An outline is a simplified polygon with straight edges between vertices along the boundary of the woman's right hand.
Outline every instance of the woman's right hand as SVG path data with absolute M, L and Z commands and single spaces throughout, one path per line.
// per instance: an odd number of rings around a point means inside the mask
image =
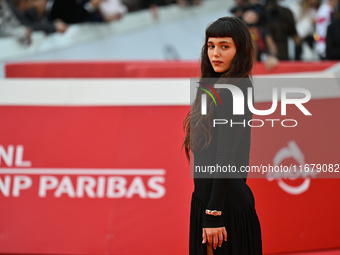
M 203 239 L 202 243 L 204 243 L 208 242 L 208 245 L 212 246 L 215 250 L 217 248 L 217 244 L 220 248 L 221 246 L 223 241 L 227 241 L 227 232 L 225 227 L 219 227 L 217 228 L 203 228 L 203 233 L 202 235 Z

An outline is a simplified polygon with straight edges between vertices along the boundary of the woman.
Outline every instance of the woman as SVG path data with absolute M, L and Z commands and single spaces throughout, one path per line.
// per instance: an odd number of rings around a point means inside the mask
M 238 169 L 249 164 L 250 138 L 250 126 L 246 124 L 252 117 L 245 100 L 243 105 L 245 110 L 243 115 L 233 115 L 233 96 L 230 89 L 213 89 L 215 83 L 230 84 L 242 90 L 245 99 L 247 98 L 248 88 L 252 87 L 251 80 L 252 58 L 253 50 L 251 38 L 247 27 L 243 21 L 235 17 L 225 17 L 217 20 L 206 29 L 206 37 L 201 56 L 201 77 L 195 100 L 191 109 L 184 121 L 184 127 L 186 131 L 186 136 L 183 144 L 188 158 L 194 161 L 194 191 L 192 195 L 190 220 L 189 255 L 218 254 L 238 255 L 249 254 L 253 255 L 262 254 L 261 229 L 255 209 L 253 194 L 246 183 L 247 173 L 231 172 L 210 175 L 196 170 L 209 166 L 227 166 Z M 201 105 L 203 96 L 209 89 L 211 94 L 217 92 L 219 96 L 219 100 L 214 100 L 210 97 L 205 97 L 207 101 L 207 114 L 201 114 Z M 213 126 L 213 119 L 228 120 L 227 124 Z M 219 101 L 220 105 L 215 106 L 215 101 Z

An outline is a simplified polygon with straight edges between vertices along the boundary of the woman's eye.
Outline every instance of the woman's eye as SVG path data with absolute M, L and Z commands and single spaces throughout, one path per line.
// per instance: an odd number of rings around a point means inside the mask
M 215 47 L 212 45 L 208 45 L 208 49 L 209 48 L 211 49 Z
M 227 49 L 229 47 L 225 45 L 222 46 L 223 49 Z

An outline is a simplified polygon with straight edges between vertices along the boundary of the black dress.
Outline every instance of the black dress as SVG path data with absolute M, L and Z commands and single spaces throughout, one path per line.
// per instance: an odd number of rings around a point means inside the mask
M 247 173 L 236 172 L 231 174 L 226 174 L 220 178 L 216 174 L 212 179 L 210 176 L 204 179 L 204 174 L 195 172 L 196 167 L 202 167 L 205 165 L 218 166 L 234 166 L 238 170 L 243 166 L 249 166 L 249 157 L 251 137 L 251 129 L 247 122 L 252 118 L 252 114 L 249 110 L 247 104 L 247 88 L 252 86 L 250 80 L 247 79 L 235 85 L 243 91 L 244 99 L 244 115 L 233 115 L 233 101 L 232 94 L 229 89 L 220 89 L 219 94 L 223 104 L 215 107 L 214 114 L 214 119 L 226 119 L 230 123 L 223 125 L 216 125 L 213 134 L 211 143 L 207 148 L 193 151 L 194 157 L 194 190 L 192 194 L 190 218 L 189 249 L 189 255 L 207 255 L 207 242 L 202 244 L 202 228 L 217 227 L 225 227 L 227 231 L 227 241 L 223 241 L 222 246 L 212 250 L 215 254 L 222 255 L 255 255 L 262 254 L 262 245 L 260 224 L 256 213 L 253 193 L 246 183 Z M 214 216 L 204 214 L 206 209 L 223 211 L 221 216 Z M 229 124 L 233 121 L 233 125 Z

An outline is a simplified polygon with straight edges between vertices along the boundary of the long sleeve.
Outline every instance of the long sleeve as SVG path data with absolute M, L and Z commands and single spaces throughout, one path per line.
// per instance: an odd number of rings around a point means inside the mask
M 225 119 L 229 122 L 225 124 L 216 125 L 214 132 L 216 132 L 217 139 L 216 140 L 216 164 L 220 166 L 234 167 L 238 170 L 239 169 L 236 163 L 236 153 L 249 153 L 249 150 L 239 150 L 239 146 L 246 129 L 248 124 L 245 115 L 233 115 L 233 99 L 231 91 L 228 89 L 221 89 L 220 94 L 222 106 L 217 106 L 214 116 L 215 119 Z M 238 172 L 234 173 L 230 172 L 215 174 L 213 181 L 209 202 L 206 209 L 213 210 L 218 210 L 222 211 L 222 215 L 220 216 L 204 215 L 203 220 L 203 227 L 220 227 L 224 226 L 222 219 L 224 205 L 229 185 L 230 185 L 231 178 L 241 178 Z M 246 93 L 246 89 L 243 91 L 245 103 L 247 100 Z M 245 114 L 247 110 L 245 106 Z

